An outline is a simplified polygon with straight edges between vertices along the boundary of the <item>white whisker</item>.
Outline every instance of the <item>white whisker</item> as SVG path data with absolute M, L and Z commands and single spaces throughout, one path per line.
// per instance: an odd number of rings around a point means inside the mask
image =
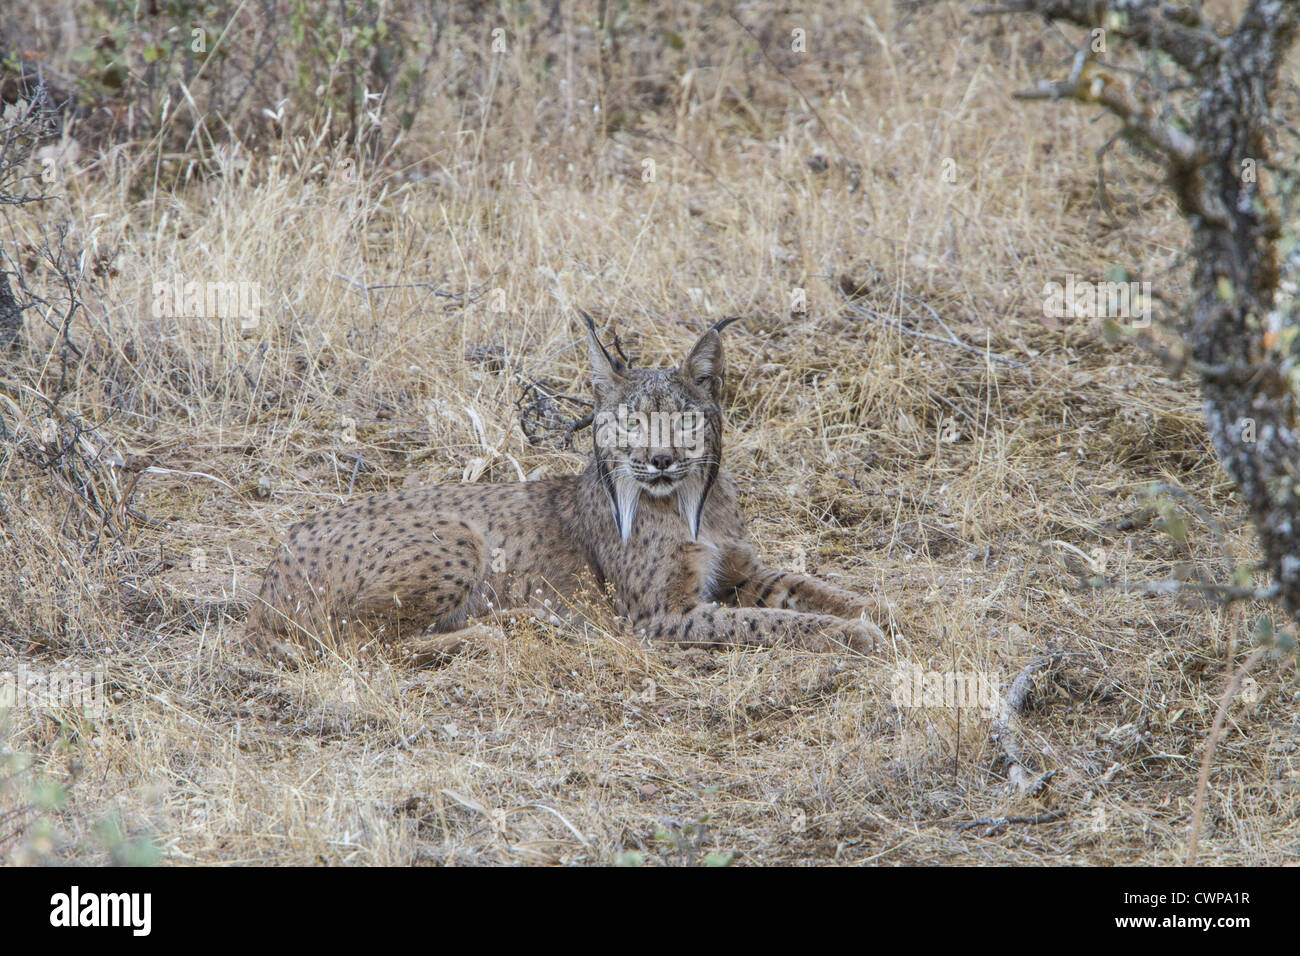
M 619 467 L 614 474 L 615 499 L 614 504 L 616 522 L 621 529 L 622 540 L 625 545 L 628 541 L 637 512 L 641 493 L 641 485 L 626 467 Z

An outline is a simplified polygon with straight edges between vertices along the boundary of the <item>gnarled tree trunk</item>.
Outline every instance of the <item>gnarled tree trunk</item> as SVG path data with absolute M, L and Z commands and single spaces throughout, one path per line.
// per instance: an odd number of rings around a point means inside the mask
M 1257 171 L 1264 168 L 1277 122 L 1271 111 L 1282 63 L 1295 40 L 1300 19 L 1300 0 L 1251 0 L 1231 34 L 1218 33 L 1202 16 L 1199 4 L 1146 0 L 1014 0 L 981 13 L 1031 12 L 1090 30 L 1068 80 L 1042 83 L 1021 98 L 1074 100 L 1101 105 L 1123 121 L 1123 135 L 1162 158 L 1171 186 L 1192 229 L 1194 268 L 1189 347 L 1201 380 L 1208 429 L 1218 455 L 1254 519 L 1278 597 L 1292 619 L 1300 622 L 1300 442 L 1297 432 L 1298 369 L 1293 374 L 1291 348 L 1300 319 L 1300 241 L 1280 265 L 1278 247 L 1282 232 L 1274 208 L 1276 196 L 1262 195 Z M 1169 79 L 1150 72 L 1127 85 L 1098 61 L 1088 40 L 1097 34 L 1167 56 L 1196 95 L 1189 132 L 1166 120 L 1164 106 L 1142 92 L 1170 88 Z

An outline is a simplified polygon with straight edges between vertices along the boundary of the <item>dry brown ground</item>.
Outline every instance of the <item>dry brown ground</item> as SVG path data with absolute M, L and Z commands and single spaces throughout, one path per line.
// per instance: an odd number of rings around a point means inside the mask
M 86 313 L 73 328 L 83 351 L 63 404 L 128 453 L 177 472 L 142 475 L 122 534 L 97 534 L 71 485 L 11 454 L 0 472 L 0 652 L 6 665 L 107 667 L 114 700 L 100 721 L 59 710 L 12 710 L 4 743 L 12 777 L 0 795 L 0 861 L 105 862 L 155 840 L 164 863 L 608 863 L 633 850 L 650 864 L 734 854 L 735 863 L 1177 863 L 1186 846 L 1198 767 L 1219 694 L 1247 650 L 1259 609 L 1077 587 L 1084 554 L 1120 583 L 1228 575 L 1223 548 L 1187 506 L 1188 544 L 1134 518 L 1154 481 L 1181 488 L 1226 530 L 1225 546 L 1239 564 L 1253 561 L 1252 536 L 1206 441 L 1194 388 L 1088 320 L 1043 320 L 1042 284 L 1124 266 L 1173 304 L 1185 293 L 1184 227 L 1147 167 L 1119 146 L 1110 155 L 1110 212 L 1097 201 L 1095 152 L 1114 128 L 1075 108 L 1015 102 L 1008 93 L 1063 67 L 1068 49 L 1033 22 L 974 20 L 956 3 L 920 9 L 833 1 L 806 15 L 760 2 L 742 7 L 747 24 L 808 29 L 810 53 L 761 55 L 736 23 L 678 10 L 683 50 L 645 40 L 625 74 L 597 71 L 597 50 L 580 19 L 555 43 L 553 72 L 539 71 L 540 49 L 512 51 L 474 95 L 447 95 L 391 159 L 350 176 L 306 135 L 232 152 L 195 147 L 203 176 L 170 186 L 169 166 L 138 145 L 69 179 L 65 200 L 10 214 L 11 239 L 36 245 L 40 222 L 67 216 L 87 254 Z M 278 535 L 319 508 L 413 479 L 498 481 L 578 470 L 581 455 L 525 441 L 516 404 L 524 380 L 583 395 L 585 368 L 572 307 L 606 316 L 645 365 L 678 356 L 708 320 L 744 315 L 726 334 L 731 374 L 727 453 L 764 558 L 894 598 L 910 627 L 883 659 L 835 658 L 786 649 L 707 652 L 635 647 L 619 630 L 583 635 L 521 627 L 480 654 L 422 670 L 354 654 L 280 672 L 240 650 L 241 612 Z M 1294 669 L 1269 658 L 1247 700 L 1235 702 L 1213 766 L 1201 861 L 1282 864 L 1300 850 L 1300 762 Z M 1038 797 L 1011 796 L 982 710 L 894 705 L 896 668 L 986 673 L 1004 682 L 1049 647 L 1077 655 L 1035 695 L 1023 732 L 1054 777 Z M 261 325 L 151 316 L 152 285 L 179 273 L 198 280 L 260 283 Z M 35 315 L 29 360 L 49 367 L 0 396 L 0 415 L 34 448 L 45 413 L 28 388 L 54 391 L 59 354 Z M 903 315 L 907 329 L 943 335 L 924 302 L 974 351 L 898 333 L 861 312 Z M 1063 811 L 1053 823 L 960 829 L 976 818 Z M 93 480 L 110 502 L 129 477 L 105 468 Z M 790 312 L 794 288 L 807 290 L 807 313 Z M 448 49 L 482 40 L 448 32 Z

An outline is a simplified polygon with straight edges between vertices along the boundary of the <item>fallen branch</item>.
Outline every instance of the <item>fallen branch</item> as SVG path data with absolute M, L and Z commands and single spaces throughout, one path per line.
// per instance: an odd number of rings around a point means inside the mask
M 993 722 L 991 733 L 993 741 L 1000 746 L 1008 762 L 1008 782 L 1022 793 L 1032 796 L 1038 794 L 1055 773 L 1044 773 L 1031 782 L 1030 777 L 1035 772 L 1026 759 L 1023 746 L 1015 727 L 1018 716 L 1026 706 L 1037 675 L 1056 665 L 1068 655 L 1063 651 L 1052 651 L 1032 661 L 1022 669 L 1013 681 L 1001 704 L 998 715 Z
M 983 818 L 961 824 L 957 828 L 962 831 L 966 831 L 980 827 L 988 827 L 992 830 L 1000 829 L 1008 825 L 1016 824 L 1037 825 L 1056 821 L 1065 818 L 1068 813 L 1064 810 L 1053 810 L 1030 816 L 1008 816 Z
M 1252 601 L 1271 602 L 1277 600 L 1281 593 L 1281 587 L 1276 584 L 1258 588 L 1200 582 L 1169 580 L 1150 582 L 1114 582 L 1101 577 L 1085 578 L 1083 583 L 1089 588 L 1096 589 L 1106 588 L 1143 596 L 1158 596 L 1175 595 L 1189 592 L 1216 598 L 1224 604 L 1242 601 Z

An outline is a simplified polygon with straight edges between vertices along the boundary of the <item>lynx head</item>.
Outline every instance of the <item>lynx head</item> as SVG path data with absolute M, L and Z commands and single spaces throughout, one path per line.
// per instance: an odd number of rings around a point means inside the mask
M 723 320 L 706 331 L 678 367 L 658 370 L 633 368 L 608 352 L 598 339 L 593 321 L 583 312 L 588 326 L 595 401 L 593 429 L 597 468 L 623 542 L 628 540 L 642 494 L 658 499 L 676 495 L 676 505 L 693 538 L 697 538 L 704 504 L 719 469 L 722 446 L 722 393 L 724 362 L 719 332 L 734 319 Z

